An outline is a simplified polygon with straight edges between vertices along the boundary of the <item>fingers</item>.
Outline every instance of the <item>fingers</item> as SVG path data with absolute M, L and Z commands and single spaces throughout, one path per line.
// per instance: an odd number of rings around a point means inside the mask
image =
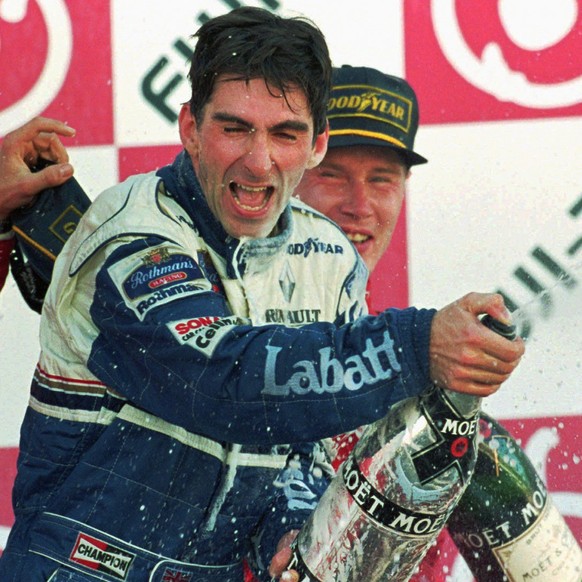
M 30 204 L 36 194 L 44 189 L 62 184 L 73 175 L 73 168 L 68 162 L 68 154 L 58 136 L 74 136 L 75 130 L 64 123 L 53 119 L 37 117 L 7 135 L 0 145 L 0 217 L 5 218 L 18 208 Z M 37 172 L 31 171 L 42 159 L 58 163 Z
M 61 163 L 68 162 L 68 154 L 58 136 L 73 137 L 76 131 L 61 121 L 38 116 L 21 127 L 6 135 L 2 144 L 2 156 L 11 156 L 21 160 L 30 167 L 34 167 L 39 158 Z
M 298 573 L 294 570 L 290 570 L 283 572 L 283 573 L 280 578 L 281 582 L 299 582 L 299 577 Z
M 67 151 L 58 137 L 55 133 L 43 133 L 38 134 L 29 142 L 29 146 L 24 157 L 27 164 L 31 168 L 37 164 L 40 158 L 49 161 L 57 163 L 67 163 L 69 159 Z
M 279 579 L 283 582 L 299 582 L 299 577 L 296 571 L 286 569 L 292 557 L 292 553 L 291 544 L 298 534 L 300 530 L 291 530 L 283 535 L 277 546 L 276 552 L 271 561 L 269 568 L 269 574 L 275 579 Z
M 73 167 L 70 163 L 59 164 L 51 165 L 38 172 L 34 172 L 28 175 L 21 180 L 19 189 L 22 194 L 22 204 L 24 205 L 30 202 L 34 197 L 38 193 L 46 188 L 55 187 L 63 183 L 73 175 L 74 171 Z M 24 198 L 29 196 L 29 199 Z
M 454 391 L 466 393 L 482 397 L 490 396 L 499 390 L 503 383 L 509 379 L 518 362 L 506 369 L 506 371 L 495 371 L 495 366 L 491 369 L 482 369 L 479 367 L 469 366 L 465 366 L 454 361 L 448 361 L 439 367 L 435 360 L 431 360 L 431 375 L 433 379 L 438 385 Z
M 5 139 L 19 141 L 31 141 L 39 134 L 44 133 L 49 134 L 53 133 L 65 137 L 73 137 L 76 133 L 74 128 L 61 121 L 49 118 L 41 117 L 35 117 L 27 123 L 6 135 Z
M 439 385 L 455 391 L 468 393 L 480 396 L 487 396 L 497 391 L 514 371 L 524 353 L 525 347 L 522 338 L 511 341 L 499 335 L 482 324 L 478 316 L 486 312 L 500 320 L 505 319 L 507 323 L 512 322 L 500 294 L 487 294 L 471 293 L 446 307 L 436 313 L 431 330 L 431 339 L 429 351 L 431 379 Z
M 484 329 L 479 330 L 483 335 L 483 341 L 480 345 L 483 351 L 492 358 L 493 362 L 491 365 L 500 365 L 503 363 L 510 364 L 522 357 L 525 351 L 525 344 L 522 338 L 518 337 L 513 341 L 505 338 L 483 326 Z
M 291 559 L 292 552 L 290 547 L 285 547 L 277 552 L 273 557 L 270 564 L 269 570 L 270 576 L 276 577 L 280 575 L 284 571 Z
M 457 302 L 464 309 L 476 316 L 487 313 L 504 324 L 511 324 L 511 315 L 506 306 L 502 295 L 497 293 L 481 293 L 473 292 L 466 295 Z

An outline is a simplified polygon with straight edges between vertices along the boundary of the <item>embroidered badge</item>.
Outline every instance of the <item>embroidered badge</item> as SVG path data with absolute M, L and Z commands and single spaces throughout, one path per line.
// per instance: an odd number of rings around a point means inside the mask
M 69 560 L 92 570 L 101 572 L 122 580 L 126 579 L 131 565 L 136 555 L 128 552 L 127 552 L 102 540 L 95 538 L 83 533 L 79 533 L 75 545 L 69 558 Z

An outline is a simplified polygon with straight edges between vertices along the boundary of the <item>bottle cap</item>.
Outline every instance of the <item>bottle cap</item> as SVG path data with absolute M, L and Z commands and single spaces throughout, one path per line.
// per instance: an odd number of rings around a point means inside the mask
M 517 335 L 516 330 L 516 325 L 511 325 L 505 324 L 487 314 L 480 320 L 484 325 L 493 331 L 506 338 L 512 341 L 516 339 Z

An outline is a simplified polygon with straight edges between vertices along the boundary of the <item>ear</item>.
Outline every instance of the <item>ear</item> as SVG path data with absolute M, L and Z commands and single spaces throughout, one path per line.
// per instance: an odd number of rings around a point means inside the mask
M 197 155 L 199 147 L 199 140 L 196 121 L 190 110 L 189 102 L 182 105 L 179 114 L 179 131 L 182 144 L 191 157 L 195 157 Z
M 323 132 L 317 135 L 310 158 L 307 164 L 307 169 L 311 169 L 317 166 L 322 161 L 326 154 L 329 136 L 329 123 L 326 123 L 326 126 Z

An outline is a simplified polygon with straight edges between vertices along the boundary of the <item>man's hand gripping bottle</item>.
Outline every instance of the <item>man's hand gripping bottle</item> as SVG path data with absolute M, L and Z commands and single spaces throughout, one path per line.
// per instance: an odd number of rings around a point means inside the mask
M 407 581 L 445 524 L 467 486 L 477 459 L 477 434 L 481 398 L 435 387 L 419 397 L 406 400 L 391 408 L 386 417 L 367 427 L 351 454 L 342 466 L 293 544 L 293 556 L 289 567 L 299 572 L 301 581 L 344 582 Z M 491 317 L 482 321 L 491 327 Z M 512 332 L 508 325 L 503 327 L 501 331 Z

